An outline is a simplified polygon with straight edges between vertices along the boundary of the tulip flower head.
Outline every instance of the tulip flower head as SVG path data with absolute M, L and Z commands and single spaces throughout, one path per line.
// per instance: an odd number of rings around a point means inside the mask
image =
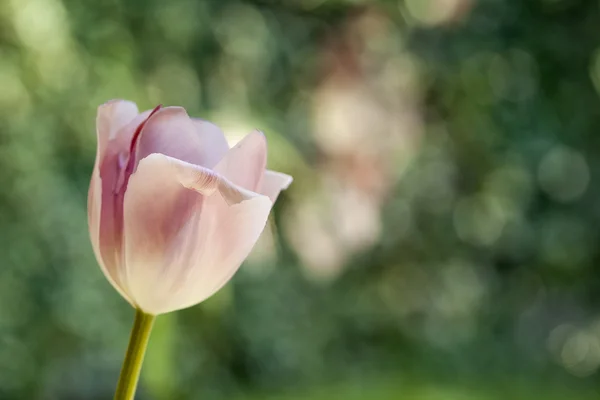
M 107 279 L 130 304 L 148 314 L 157 315 L 192 306 L 208 298 L 228 282 L 251 251 L 263 230 L 273 204 L 279 193 L 291 183 L 292 177 L 266 169 L 267 144 L 264 135 L 257 130 L 251 133 L 230 149 L 221 130 L 209 122 L 189 117 L 184 109 L 179 107 L 157 107 L 153 110 L 140 113 L 134 103 L 116 99 L 99 107 L 97 118 L 97 152 L 88 195 L 88 218 L 91 240 L 96 257 Z

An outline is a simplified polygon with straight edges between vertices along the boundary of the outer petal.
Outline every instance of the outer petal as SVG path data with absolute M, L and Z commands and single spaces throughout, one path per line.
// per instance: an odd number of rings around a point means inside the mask
M 200 235 L 195 236 L 206 243 L 202 248 L 198 247 L 189 260 L 194 260 L 187 272 L 187 281 L 183 281 L 171 306 L 173 310 L 190 307 L 203 301 L 218 291 L 232 278 L 251 251 L 264 229 L 272 204 L 266 196 L 255 195 L 247 200 L 229 206 L 223 197 L 223 193 L 219 192 L 206 200 L 201 214 L 196 216 L 192 226 L 196 226 Z
M 250 251 L 264 228 L 271 206 L 269 198 L 239 188 L 210 170 L 159 154 L 152 154 L 140 161 L 136 172 L 131 176 L 125 198 L 125 263 L 127 267 L 127 284 L 134 303 L 145 311 L 154 314 L 164 313 L 193 305 L 212 295 L 239 266 Z
M 121 223 L 115 220 L 116 215 L 114 193 L 119 174 L 119 166 L 123 152 L 127 151 L 133 133 L 138 125 L 149 116 L 149 111 L 139 114 L 133 114 L 133 108 L 137 112 L 137 108 L 133 103 L 115 100 L 99 107 L 97 122 L 98 145 L 96 158 L 88 195 L 88 221 L 91 241 L 94 252 L 101 268 L 108 280 L 123 297 L 131 303 L 129 297 L 122 286 L 119 272 L 121 261 Z M 129 122 L 124 121 L 133 115 Z
M 230 150 L 220 162 L 216 165 L 215 170 L 237 185 L 252 191 L 257 191 L 260 187 L 263 175 L 265 170 L 267 158 L 267 147 L 266 140 L 262 132 L 255 130 L 246 136 Z
M 287 189 L 292 182 L 293 178 L 286 174 L 274 171 L 268 170 L 264 172 L 263 180 L 261 186 L 260 193 L 269 197 L 274 204 L 278 196 L 281 191 Z
M 136 158 L 138 162 L 150 154 L 155 153 L 163 154 L 197 165 L 212 168 L 223 156 L 227 150 L 227 144 L 220 131 L 214 125 L 204 122 L 193 121 L 182 107 L 167 107 L 159 110 L 149 118 L 141 132 L 136 152 Z

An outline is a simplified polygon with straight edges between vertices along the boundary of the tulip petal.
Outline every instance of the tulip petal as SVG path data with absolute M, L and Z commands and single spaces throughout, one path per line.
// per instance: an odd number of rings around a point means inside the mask
M 287 189 L 292 182 L 293 178 L 286 174 L 274 171 L 266 170 L 264 174 L 260 191 L 259 192 L 264 195 L 269 197 L 274 204 L 278 196 L 281 191 Z
M 201 119 L 193 118 L 192 120 L 196 127 L 197 133 L 200 137 L 202 144 L 202 155 L 201 157 L 203 161 L 201 165 L 209 168 L 213 168 L 227 153 L 229 149 L 229 146 L 225 137 L 221 129 L 217 126 L 207 121 Z
M 93 250 L 103 272 L 107 279 L 112 285 L 127 301 L 131 302 L 129 298 L 120 285 L 118 275 L 118 250 L 120 246 L 115 245 L 116 240 L 114 229 L 114 202 L 112 198 L 113 190 L 118 174 L 118 158 L 121 151 L 127 148 L 127 144 L 137 125 L 147 117 L 147 113 L 139 114 L 135 103 L 121 100 L 112 100 L 98 107 L 97 122 L 97 152 L 88 195 L 88 223 Z
M 200 166 L 212 167 L 223 157 L 227 149 L 222 147 L 227 145 L 219 130 L 211 124 L 192 120 L 184 109 L 180 107 L 166 107 L 160 109 L 149 118 L 142 130 L 137 145 L 135 158 L 137 162 L 150 154 L 159 153 Z
M 138 109 L 136 104 L 132 102 L 123 100 L 112 100 L 98 107 L 96 124 L 98 144 L 97 145 L 97 150 L 101 158 L 109 141 L 114 139 L 122 128 L 124 127 L 138 115 Z
M 167 311 L 182 309 L 195 305 L 205 300 L 217 292 L 233 277 L 256 243 L 264 229 L 272 204 L 266 196 L 256 195 L 242 202 L 229 206 L 221 195 L 216 194 L 206 199 L 202 212 L 193 223 L 200 234 L 196 236 L 196 242 L 204 243 L 203 247 L 197 246 L 189 259 L 191 263 L 184 275 L 182 274 L 172 302 Z
M 235 271 L 248 254 L 264 228 L 271 206 L 268 198 L 237 187 L 211 170 L 160 154 L 151 154 L 141 160 L 135 173 L 131 176 L 125 197 L 124 210 L 126 285 L 134 303 L 145 311 L 154 314 L 168 312 L 195 304 L 210 296 L 218 289 L 218 282 Z
M 263 175 L 266 167 L 267 149 L 266 140 L 262 132 L 255 130 L 246 136 L 232 148 L 228 152 L 222 160 L 218 163 L 214 169 L 235 184 L 249 190 L 256 192 L 260 188 Z

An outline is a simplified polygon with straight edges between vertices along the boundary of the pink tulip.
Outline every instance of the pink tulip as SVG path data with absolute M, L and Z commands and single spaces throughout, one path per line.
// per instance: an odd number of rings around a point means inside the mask
M 95 254 L 107 279 L 131 305 L 148 314 L 157 315 L 192 306 L 208 298 L 228 282 L 252 249 L 264 228 L 271 209 L 279 193 L 291 183 L 291 176 L 265 169 L 267 146 L 264 134 L 255 130 L 230 150 L 222 131 L 210 122 L 190 118 L 182 107 L 158 107 L 140 114 L 135 103 L 116 99 L 99 107 L 97 117 L 97 154 L 88 196 L 89 229 Z

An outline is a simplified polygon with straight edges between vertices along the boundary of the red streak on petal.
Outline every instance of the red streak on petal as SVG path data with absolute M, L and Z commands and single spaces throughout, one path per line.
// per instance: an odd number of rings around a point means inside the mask
M 130 164 L 133 157 L 133 152 L 135 151 L 135 147 L 140 137 L 140 133 L 142 133 L 142 130 L 148 121 L 156 112 L 162 108 L 162 104 L 160 104 L 155 107 L 154 108 L 148 117 L 140 124 L 138 126 L 133 135 L 131 139 L 131 143 L 129 146 L 129 156 Z
M 120 194 L 122 195 L 126 189 L 130 177 L 136 165 L 135 152 L 143 129 L 150 117 L 156 113 L 163 105 L 159 105 L 153 109 L 147 118 L 138 125 L 132 137 L 128 154 L 119 154 L 118 165 L 118 177 L 115 182 L 115 186 L 113 189 L 114 195 Z
M 139 140 L 140 135 L 149 118 L 162 108 L 162 105 L 157 105 L 152 111 L 149 115 L 137 128 L 132 137 L 129 152 L 129 157 L 128 162 L 125 169 L 126 175 L 128 175 L 133 172 L 133 168 L 135 163 L 135 149 L 137 144 Z

